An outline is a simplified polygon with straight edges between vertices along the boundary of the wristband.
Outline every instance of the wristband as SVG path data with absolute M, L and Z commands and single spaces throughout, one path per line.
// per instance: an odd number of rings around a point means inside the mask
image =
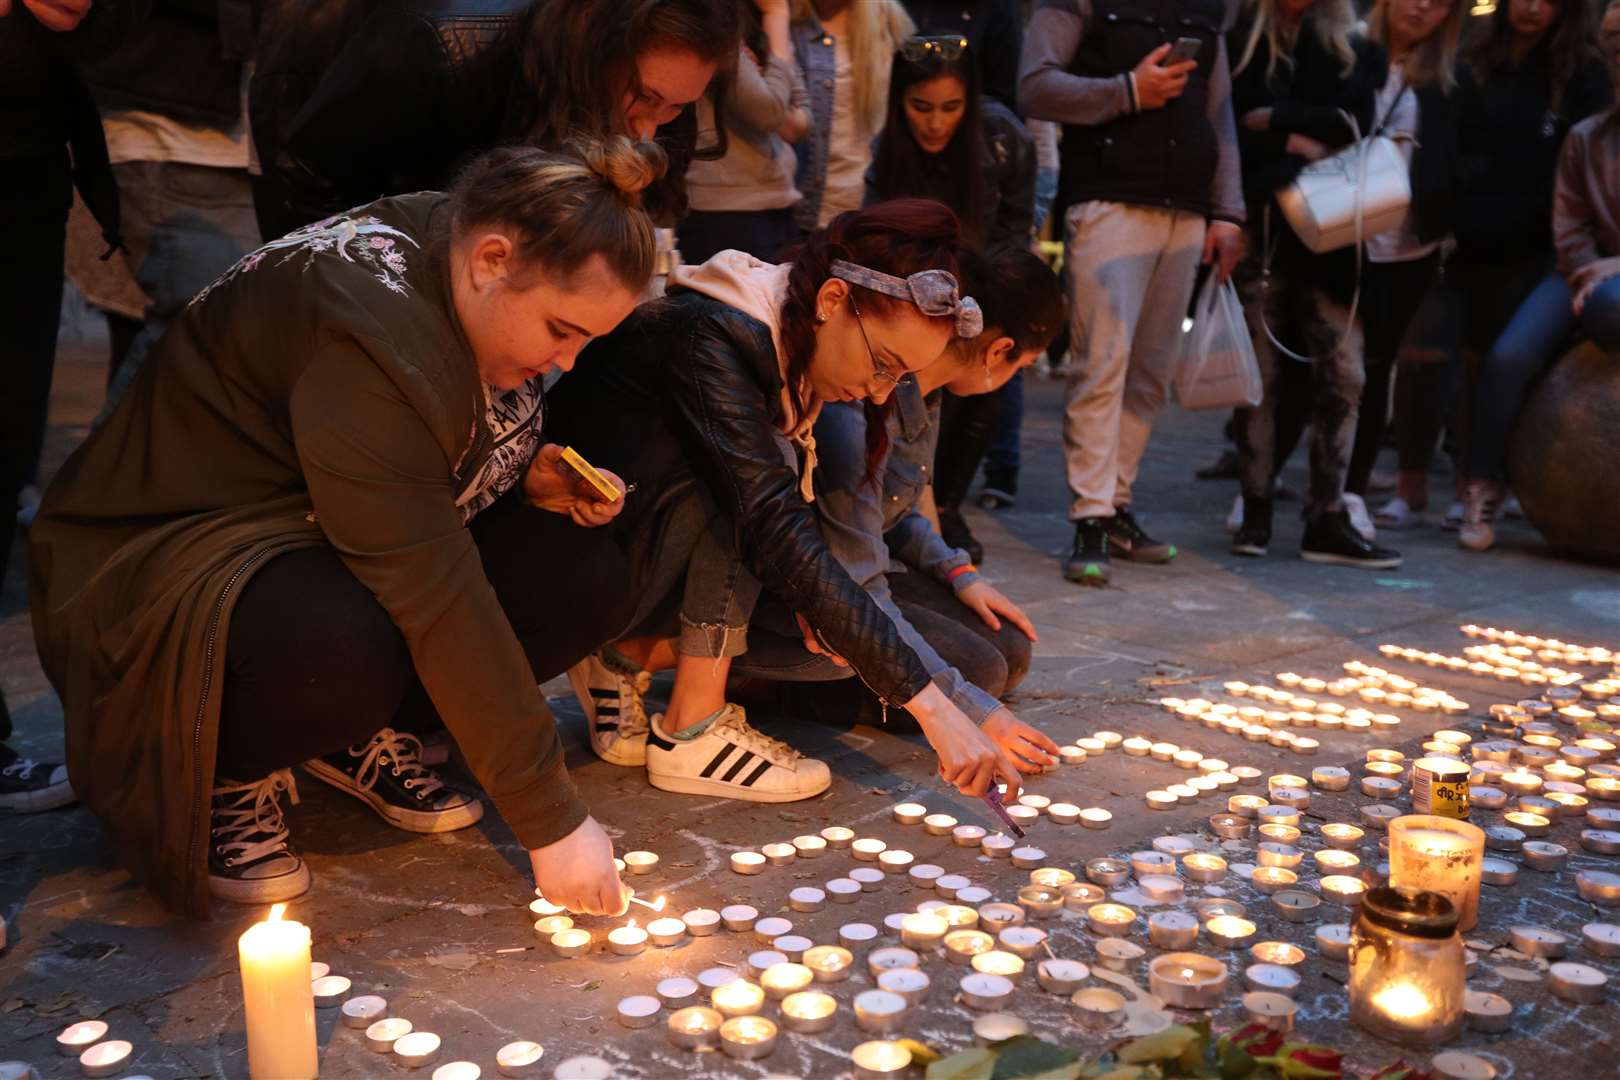
M 947 582 L 953 582 L 958 578 L 967 574 L 973 573 L 977 573 L 977 568 L 971 563 L 967 563 L 954 568 L 947 572 L 946 579 Z

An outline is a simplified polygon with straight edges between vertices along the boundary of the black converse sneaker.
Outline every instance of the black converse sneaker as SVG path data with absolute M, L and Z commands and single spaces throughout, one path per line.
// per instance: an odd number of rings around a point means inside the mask
M 1100 587 L 1109 583 L 1111 571 L 1108 540 L 1104 519 L 1092 517 L 1079 520 L 1076 524 L 1072 549 L 1064 564 L 1064 575 L 1070 581 Z
M 824 762 L 806 757 L 779 741 L 766 736 L 749 726 L 743 708 L 730 703 L 702 734 L 690 740 L 675 740 L 662 730 L 663 715 L 650 718 L 646 760 L 649 783 L 662 790 L 768 803 L 792 802 L 817 796 L 830 787 L 830 771 Z
M 0 742 L 0 810 L 22 813 L 42 812 L 69 805 L 76 800 L 64 764 L 42 763 L 20 755 L 12 748 Z
M 1131 561 L 1150 563 L 1164 563 L 1174 558 L 1178 552 L 1175 545 L 1151 537 L 1142 528 L 1131 512 L 1129 506 L 1116 507 L 1114 517 L 1103 519 L 1112 553 Z
M 305 863 L 287 846 L 288 833 L 279 802 L 280 793 L 287 792 L 293 803 L 299 801 L 291 771 L 282 769 L 259 781 L 247 784 L 217 776 L 212 793 L 210 846 L 208 858 L 210 891 L 215 897 L 232 902 L 257 904 L 284 902 L 305 893 L 312 879 Z
M 1305 561 L 1321 564 L 1350 566 L 1368 569 L 1396 569 L 1402 564 L 1402 557 L 1398 552 L 1378 545 L 1362 536 L 1352 525 L 1348 511 L 1342 509 L 1317 514 L 1307 522 L 1299 553 Z
M 648 723 L 642 700 L 652 680 L 649 672 L 642 671 L 630 676 L 609 666 L 599 651 L 591 654 L 568 670 L 568 679 L 586 718 L 591 748 L 604 761 L 624 767 L 637 767 L 645 764 Z
M 419 758 L 420 741 L 413 735 L 384 727 L 369 742 L 305 762 L 304 769 L 318 779 L 367 803 L 387 822 L 407 831 L 423 833 L 449 832 L 469 826 L 483 818 L 483 805 L 478 799 L 445 786 L 436 773 L 422 765 Z

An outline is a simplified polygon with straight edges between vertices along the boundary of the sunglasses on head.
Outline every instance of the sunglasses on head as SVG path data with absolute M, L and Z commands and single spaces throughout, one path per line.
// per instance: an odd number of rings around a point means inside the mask
M 920 63 L 931 59 L 946 62 L 954 61 L 960 58 L 968 47 L 967 38 L 952 35 L 948 36 L 913 36 L 900 45 L 901 55 L 909 62 Z

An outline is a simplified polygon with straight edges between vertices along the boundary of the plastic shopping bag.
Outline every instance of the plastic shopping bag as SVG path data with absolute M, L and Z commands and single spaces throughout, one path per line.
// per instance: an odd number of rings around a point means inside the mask
M 1175 396 L 1182 407 L 1190 410 L 1217 409 L 1259 405 L 1263 390 L 1257 360 L 1240 301 L 1230 280 L 1217 286 L 1212 275 L 1205 279 L 1194 304 L 1191 325 L 1184 330 L 1180 360 L 1174 380 Z

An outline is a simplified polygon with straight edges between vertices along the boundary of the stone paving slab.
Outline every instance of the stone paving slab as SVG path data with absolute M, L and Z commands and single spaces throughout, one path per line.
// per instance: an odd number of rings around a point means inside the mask
M 1221 526 L 1233 485 L 1192 482 L 1190 472 L 1217 452 L 1220 417 L 1167 414 L 1145 463 L 1136 501 L 1151 529 L 1178 542 L 1183 554 L 1168 567 L 1119 566 L 1110 590 L 1076 589 L 1056 574 L 1069 538 L 1057 435 L 1061 387 L 1031 381 L 1021 502 L 1013 511 L 972 517 L 989 549 L 987 576 L 1031 612 L 1042 632 L 1032 672 L 1011 703 L 1063 743 L 1102 729 L 1162 739 L 1271 772 L 1358 762 L 1370 745 L 1412 747 L 1453 719 L 1407 713 L 1397 736 L 1332 734 L 1311 758 L 1190 726 L 1151 703 L 1161 695 L 1218 697 L 1223 679 L 1259 680 L 1282 669 L 1331 677 L 1345 659 L 1375 661 L 1382 641 L 1455 652 L 1467 643 L 1454 629 L 1468 620 L 1613 645 L 1620 642 L 1620 580 L 1613 570 L 1552 558 L 1523 523 L 1505 525 L 1502 549 L 1484 558 L 1457 551 L 1450 536 L 1429 528 L 1393 540 L 1409 557 L 1403 569 L 1383 575 L 1308 566 L 1289 553 L 1293 513 L 1282 509 L 1272 558 L 1250 562 L 1227 555 Z M 757 943 L 726 932 L 637 956 L 560 960 L 533 946 L 526 856 L 495 816 L 460 834 L 422 838 L 392 831 L 340 794 L 306 778 L 288 820 L 316 882 L 290 913 L 314 927 L 315 955 L 446 1041 L 442 1059 L 473 1058 L 492 1076 L 495 1049 L 514 1038 L 543 1041 L 548 1064 L 578 1053 L 602 1054 L 631 1080 L 681 1076 L 847 1076 L 847 1050 L 868 1037 L 847 1020 L 852 994 L 872 985 L 864 972 L 831 988 L 847 1019 L 824 1036 L 789 1036 L 765 1063 L 673 1051 L 660 1030 L 625 1032 L 612 1017 L 620 996 L 650 992 L 658 978 L 744 960 Z M 76 809 L 0 822 L 0 911 L 10 924 L 11 944 L 0 958 L 0 1058 L 25 1057 L 51 1076 L 74 1074 L 51 1044 L 56 1031 L 79 1016 L 100 1015 L 138 1048 L 131 1070 L 163 1078 L 247 1075 L 234 940 L 261 913 L 220 909 L 213 923 L 189 924 L 168 916 L 122 872 L 90 815 Z M 842 852 L 743 878 L 725 868 L 728 854 L 841 822 L 987 885 L 999 900 L 1012 900 L 1024 873 L 890 820 L 889 807 L 904 798 L 988 827 L 984 807 L 942 788 L 925 744 L 870 728 L 776 732 L 831 763 L 836 783 L 826 798 L 786 807 L 728 804 L 656 793 L 638 776 L 591 759 L 578 711 L 562 682 L 550 684 L 580 787 L 621 849 L 648 848 L 662 855 L 657 872 L 631 881 L 643 894 L 666 893 L 674 910 L 746 901 L 769 915 L 785 908 L 788 889 L 841 875 L 851 864 Z M 1470 985 L 1504 994 L 1518 1006 L 1510 1035 L 1465 1034 L 1456 1045 L 1486 1055 L 1504 1076 L 1562 1078 L 1612 1067 L 1593 1050 L 1613 1040 L 1615 1004 L 1573 1007 L 1547 995 L 1537 964 L 1490 952 L 1513 923 L 1531 922 L 1574 934 L 1593 918 L 1620 919 L 1574 899 L 1573 871 L 1620 862 L 1579 852 L 1572 825 L 1559 824 L 1553 838 L 1577 851 L 1569 870 L 1548 876 L 1524 870 L 1514 888 L 1485 890 L 1476 942 L 1482 957 Z M 1168 814 L 1144 810 L 1141 792 L 1184 777 L 1173 765 L 1114 754 L 1034 780 L 1030 790 L 1115 812 L 1106 833 L 1040 822 L 1029 836 L 1059 867 L 1140 849 L 1169 832 L 1209 838 L 1200 824 L 1225 803 L 1215 795 Z M 1281 922 L 1247 883 L 1233 876 L 1214 886 L 1188 886 L 1189 899 L 1225 893 L 1245 904 L 1264 938 L 1296 941 L 1308 953 L 1299 999 L 1302 1033 L 1346 1049 L 1358 1069 L 1427 1056 L 1377 1042 L 1348 1026 L 1338 974 L 1315 953 L 1310 926 Z M 25 747 L 37 754 L 59 750 L 59 711 L 34 663 L 16 559 L 0 607 L 0 672 Z M 973 1014 L 951 999 L 958 968 L 933 960 L 934 993 L 905 1032 L 949 1051 L 970 1043 Z M 66 355 L 49 461 L 59 463 L 96 402 L 97 356 Z M 891 883 L 851 905 L 789 916 L 819 942 L 833 941 L 838 925 L 911 909 L 926 893 Z M 319 1025 L 325 1076 L 416 1076 L 395 1067 L 323 1010 Z M 1099 1053 L 1107 1041 L 1076 1026 L 1069 1005 L 1025 981 L 1011 1007 L 1041 1035 Z M 1095 942 L 1076 913 L 1048 923 L 1057 955 L 1092 962 Z M 1420 669 L 1420 677 L 1479 705 L 1509 698 L 1498 684 Z M 1315 796 L 1312 813 L 1352 821 L 1363 796 Z M 1579 956 L 1620 980 L 1620 963 Z M 1237 1023 L 1236 993 L 1215 1021 Z M 1224 954 L 1238 981 L 1246 955 Z M 1372 832 L 1362 860 L 1379 861 Z M 1236 864 L 1250 848 L 1224 852 Z M 1297 464 L 1284 479 L 1303 484 Z

